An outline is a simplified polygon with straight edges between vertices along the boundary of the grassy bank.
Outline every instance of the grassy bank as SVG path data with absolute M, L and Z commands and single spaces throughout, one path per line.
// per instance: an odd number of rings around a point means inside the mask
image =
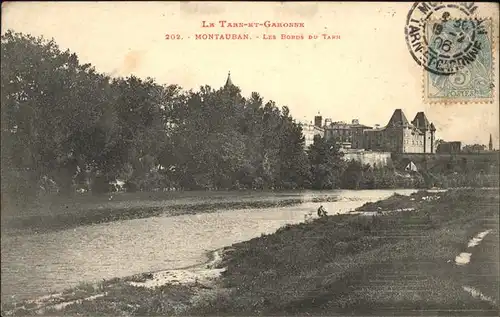
M 481 286 L 474 284 L 475 277 L 466 269 L 455 264 L 455 257 L 467 247 L 467 241 L 479 232 L 489 229 L 498 236 L 499 196 L 497 190 L 466 189 L 439 193 L 420 192 L 409 196 L 395 195 L 386 200 L 361 206 L 358 211 L 382 211 L 379 216 L 351 215 L 331 216 L 303 224 L 286 226 L 274 233 L 228 247 L 219 266 L 227 268 L 222 278 L 211 284 L 197 282 L 183 285 L 165 285 L 154 289 L 132 286 L 128 282 L 132 280 L 144 281 L 155 277 L 147 274 L 126 279 L 107 281 L 91 287 L 85 286 L 67 291 L 64 301 L 98 295 L 95 299 L 71 303 L 59 309 L 49 308 L 44 312 L 51 315 L 309 315 L 350 315 L 491 316 L 498 316 L 498 287 L 489 286 L 487 295 L 495 299 L 496 303 L 481 300 L 464 291 L 464 285 Z M 478 264 L 473 261 L 469 265 L 483 268 L 481 278 L 498 286 L 498 274 L 492 269 L 488 272 L 488 263 L 498 264 L 498 242 L 495 250 L 478 250 L 472 257 L 485 261 Z M 35 314 L 35 310 L 25 306 L 17 314 Z M 398 212 L 389 212 L 395 209 L 405 209 Z
M 413 314 L 427 311 L 431 315 L 452 310 L 477 309 L 481 311 L 470 315 L 498 315 L 498 307 L 494 307 L 489 303 L 475 299 L 463 291 L 463 274 L 453 261 L 471 236 L 484 228 L 486 224 L 496 226 L 494 230 L 498 231 L 498 192 L 494 190 L 455 190 L 445 193 L 434 193 L 420 192 L 409 197 L 394 196 L 384 201 L 366 204 L 359 211 L 389 210 L 395 208 L 414 208 L 414 211 L 406 211 L 373 217 L 344 215 L 319 219 L 312 223 L 284 227 L 274 234 L 265 236 L 235 245 L 230 256 L 226 258 L 227 273 L 223 281 L 224 287 L 233 290 L 229 296 L 222 296 L 195 309 L 192 314 L 242 314 L 284 315 L 315 314 L 371 314 L 375 312 L 382 315 L 400 314 L 404 311 Z

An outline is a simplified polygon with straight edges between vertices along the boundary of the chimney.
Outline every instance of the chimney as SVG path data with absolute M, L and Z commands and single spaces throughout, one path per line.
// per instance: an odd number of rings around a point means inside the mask
M 358 125 L 359 123 L 359 119 L 352 119 L 352 124 L 354 125 Z
M 314 125 L 317 127 L 322 127 L 322 116 L 318 115 L 314 117 Z

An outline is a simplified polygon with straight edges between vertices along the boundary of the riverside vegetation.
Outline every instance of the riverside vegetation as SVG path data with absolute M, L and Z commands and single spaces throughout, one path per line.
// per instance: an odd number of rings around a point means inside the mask
M 488 263 L 494 263 L 498 249 L 499 196 L 497 191 L 484 189 L 466 190 L 462 189 L 439 193 L 423 191 L 407 196 L 395 195 L 385 200 L 361 206 L 357 211 L 385 211 L 376 216 L 349 214 L 323 217 L 308 223 L 288 225 L 273 233 L 227 247 L 223 253 L 223 261 L 217 265 L 227 269 L 214 285 L 208 286 L 197 283 L 189 285 L 165 285 L 153 289 L 131 286 L 128 281 L 143 281 L 153 277 L 148 274 L 122 279 L 115 279 L 94 285 L 84 284 L 63 294 L 65 301 L 105 294 L 95 299 L 72 303 L 60 309 L 49 308 L 44 312 L 51 315 L 324 315 L 379 315 L 408 314 L 448 315 L 463 312 L 476 316 L 498 316 L 498 274 L 494 274 L 494 266 L 488 273 Z M 470 268 L 484 292 L 494 296 L 494 301 L 486 301 L 471 296 L 463 287 L 472 283 L 464 268 L 456 265 L 453 260 L 464 249 L 469 239 L 487 228 L 496 233 L 490 237 L 494 243 L 482 250 L 476 248 Z M 34 303 L 17 303 L 17 314 L 35 314 Z M 14 309 L 2 306 L 2 312 Z
M 441 169 L 408 176 L 398 172 L 394 166 L 379 167 L 344 161 L 336 143 L 318 137 L 306 152 L 301 125 L 295 122 L 286 106 L 281 108 L 273 101 L 266 101 L 255 91 L 248 99 L 242 96 L 239 88 L 232 85 L 217 90 L 205 85 L 197 91 L 186 91 L 176 85 L 159 85 L 153 78 L 142 79 L 132 76 L 125 78 L 113 78 L 109 75 L 99 73 L 89 64 L 82 64 L 73 52 L 61 50 L 54 41 L 9 31 L 1 37 L 1 71 L 2 212 L 11 207 L 18 210 L 28 203 L 57 191 L 58 195 L 70 195 L 83 190 L 99 193 L 113 191 L 111 182 L 117 179 L 124 180 L 127 191 L 147 191 L 169 188 L 189 190 L 258 189 L 279 189 L 389 188 L 443 186 L 485 186 L 498 183 L 498 164 L 457 171 L 459 164 L 451 159 L 443 164 Z M 478 174 L 477 170 L 484 170 L 485 174 Z

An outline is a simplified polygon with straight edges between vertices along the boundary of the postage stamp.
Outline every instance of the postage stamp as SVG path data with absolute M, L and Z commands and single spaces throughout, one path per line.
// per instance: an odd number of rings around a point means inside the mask
M 492 19 L 475 19 L 461 18 L 459 19 L 452 19 L 430 20 L 426 22 L 424 30 L 425 35 L 426 54 L 423 87 L 424 100 L 429 103 L 458 103 L 492 102 L 494 97 L 494 43 Z

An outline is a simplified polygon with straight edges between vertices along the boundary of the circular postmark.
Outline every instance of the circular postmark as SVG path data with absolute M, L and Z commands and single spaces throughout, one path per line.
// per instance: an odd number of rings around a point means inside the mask
M 486 31 L 484 27 L 484 20 L 460 19 L 449 20 L 445 19 L 444 20 L 432 21 L 427 22 L 426 27 L 428 31 L 426 34 L 427 56 L 426 63 L 423 65 L 431 72 L 448 75 L 457 73 L 467 65 L 475 61 L 484 43 L 482 39 Z
M 477 22 L 465 18 L 471 17 L 478 7 L 473 3 L 416 2 L 412 7 L 408 13 L 405 27 L 405 37 L 408 48 L 414 60 L 428 71 L 438 75 L 448 75 L 456 73 L 459 69 L 463 67 L 465 57 L 471 58 L 469 51 L 479 49 L 474 46 L 477 28 Z

